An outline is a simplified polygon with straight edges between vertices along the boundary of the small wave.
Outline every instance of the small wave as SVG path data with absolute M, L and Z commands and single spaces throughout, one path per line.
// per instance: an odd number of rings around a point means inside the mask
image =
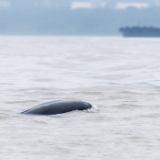
M 4 119 L 8 118 L 8 115 L 4 114 L 5 113 L 0 113 L 0 120 L 4 120 Z
M 122 94 L 137 94 L 135 95 L 139 94 L 140 94 L 140 93 L 129 91 L 123 91 L 119 93 Z
M 101 92 L 93 91 L 89 92 L 85 91 L 81 91 L 83 92 L 73 92 L 76 94 L 91 95 L 99 95 L 103 93 Z
M 7 102 L 5 103 L 12 104 L 18 104 L 23 103 L 21 104 L 25 103 L 29 103 L 38 102 L 33 100 L 29 100 L 27 101 L 17 101 Z
M 152 114 L 141 115 L 138 117 L 145 118 L 159 118 L 160 116 L 160 114 L 156 113 Z
M 121 108 L 129 108 L 142 107 L 139 105 L 127 104 L 123 104 L 119 105 L 115 105 L 112 107 Z
M 90 113 L 95 113 L 99 111 L 98 107 L 95 105 L 93 105 L 92 108 L 85 110 L 83 111 Z
M 47 122 L 38 120 L 34 120 L 35 123 L 45 124 L 49 124 Z

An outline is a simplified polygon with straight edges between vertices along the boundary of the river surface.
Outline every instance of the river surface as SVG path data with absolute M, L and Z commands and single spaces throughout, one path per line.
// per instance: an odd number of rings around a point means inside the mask
M 104 160 L 160 160 L 160 39 L 127 38 L 115 37 L 75 37 L 7 36 L 1 36 L 0 39 L 0 134 L 0 159 L 5 160 Z M 70 100 L 82 100 L 90 103 L 96 105 L 98 109 L 94 113 L 77 111 L 53 116 L 26 116 L 17 114 L 36 105 L 46 102 L 56 100 Z

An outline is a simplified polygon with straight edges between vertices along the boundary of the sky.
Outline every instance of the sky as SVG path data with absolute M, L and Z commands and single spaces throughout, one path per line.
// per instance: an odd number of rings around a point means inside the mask
M 151 26 L 160 27 L 160 0 L 133 0 L 73 0 L 34 0 L 0 0 L 0 35 L 119 35 L 119 28 L 126 26 Z
M 71 7 L 72 9 L 76 9 L 80 7 L 89 8 L 104 7 L 111 7 L 120 8 L 124 6 L 132 6 L 138 7 L 140 6 L 144 7 L 152 5 L 159 5 L 160 7 L 160 0 L 57 0 L 26 0 L 0 0 L 0 7 L 3 8 L 1 7 L 7 8 L 12 7 L 16 5 L 17 7 L 27 3 L 34 3 L 35 7 L 37 5 L 42 5 L 47 6 L 48 4 L 48 8 L 51 5 L 57 6 L 58 8 L 63 7 Z M 127 7 L 123 7 L 125 8 Z M 117 7 L 118 6 L 120 7 Z

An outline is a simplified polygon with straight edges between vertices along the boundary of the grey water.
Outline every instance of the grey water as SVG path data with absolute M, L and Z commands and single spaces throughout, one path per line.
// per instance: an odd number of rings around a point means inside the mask
M 85 37 L 21 36 L 0 36 L 0 141 L 0 159 L 11 160 L 33 160 L 37 159 L 50 160 L 62 160 L 66 159 L 73 160 L 107 160 L 158 160 L 160 157 L 160 65 L 160 39 L 151 38 L 147 39 L 140 38 L 140 39 L 133 38 L 127 39 L 120 37 Z M 66 100 L 73 99 L 86 101 L 97 106 L 98 110 L 94 113 L 77 111 L 53 116 L 26 116 L 18 114 L 23 111 L 34 106 L 42 103 L 60 99 Z

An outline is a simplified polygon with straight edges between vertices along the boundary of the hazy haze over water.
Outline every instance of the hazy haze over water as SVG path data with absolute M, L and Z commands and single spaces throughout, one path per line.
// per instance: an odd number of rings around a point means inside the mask
M 0 95 L 1 99 L 0 120 L 0 159 L 11 160 L 25 160 L 40 159 L 51 160 L 49 159 L 62 160 L 66 159 L 73 160 L 98 160 L 102 159 L 117 160 L 121 159 L 126 160 L 158 160 L 160 156 L 160 88 L 160 39 L 142 39 L 129 39 L 113 37 L 61 37 L 1 36 L 0 39 L 0 86 L 1 90 Z M 87 101 L 98 106 L 99 111 L 92 113 L 80 112 L 76 111 L 65 114 L 53 116 L 23 116 L 16 114 L 41 103 L 58 99 L 75 99 Z

